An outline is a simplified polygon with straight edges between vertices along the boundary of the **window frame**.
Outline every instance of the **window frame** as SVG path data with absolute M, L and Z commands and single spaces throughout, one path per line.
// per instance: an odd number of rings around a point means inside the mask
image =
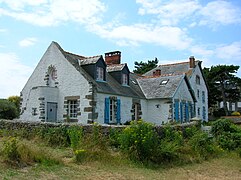
M 127 82 L 129 82 L 128 78 L 128 74 L 122 73 L 122 85 L 127 86 L 130 84 Z
M 105 81 L 105 77 L 104 68 L 99 66 L 97 66 L 96 71 L 96 80 L 99 81 Z
M 75 100 L 68 100 L 67 103 L 68 108 L 67 109 L 67 114 L 69 117 L 69 118 L 73 119 L 77 119 L 78 113 L 78 103 L 77 99 Z

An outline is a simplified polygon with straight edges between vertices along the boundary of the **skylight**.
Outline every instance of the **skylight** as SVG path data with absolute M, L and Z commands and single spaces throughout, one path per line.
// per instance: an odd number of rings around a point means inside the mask
M 137 84 L 136 81 L 132 80 L 132 83 L 136 85 Z
M 160 84 L 161 85 L 166 85 L 168 83 L 168 79 L 166 80 L 162 80 Z

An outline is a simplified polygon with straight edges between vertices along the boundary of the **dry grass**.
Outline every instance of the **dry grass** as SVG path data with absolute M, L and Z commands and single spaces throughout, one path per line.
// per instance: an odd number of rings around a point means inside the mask
M 42 148 L 49 152 L 53 153 L 55 157 L 60 159 L 62 163 L 54 165 L 35 164 L 19 168 L 11 167 L 5 164 L 0 155 L 0 179 L 17 179 L 15 180 L 24 179 L 28 180 L 31 179 L 42 179 L 46 180 L 59 179 L 66 179 L 106 180 L 142 180 L 169 179 L 173 180 L 178 179 L 183 179 L 211 180 L 215 179 L 220 180 L 224 179 L 241 180 L 241 158 L 234 153 L 230 153 L 222 156 L 222 157 L 199 163 L 195 163 L 181 166 L 177 166 L 165 168 L 158 168 L 154 169 L 144 167 L 140 165 L 132 163 L 125 158 L 121 158 L 121 154 L 113 152 L 108 158 L 95 161 L 90 161 L 79 164 L 75 163 L 71 149 L 61 148 L 63 149 L 47 147 L 43 144 L 39 144 L 35 142 L 28 142 L 24 141 L 24 143 L 28 143 L 32 144 L 32 148 Z M 0 150 L 2 145 L 1 136 L 0 138 Z

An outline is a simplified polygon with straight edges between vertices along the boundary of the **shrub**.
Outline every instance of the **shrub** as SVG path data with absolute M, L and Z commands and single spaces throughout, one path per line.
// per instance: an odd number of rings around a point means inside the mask
M 86 150 L 82 149 L 78 150 L 76 150 L 74 151 L 75 157 L 77 162 L 83 162 L 86 158 L 87 154 Z
M 232 120 L 226 119 L 220 119 L 216 121 L 215 121 L 212 126 L 212 133 L 215 137 L 216 136 L 223 134 L 225 132 L 235 132 L 237 131 L 237 127 L 230 121 Z
M 209 137 L 208 136 L 206 133 L 200 132 L 198 133 L 197 133 L 190 139 L 189 144 L 192 148 L 192 149 L 198 156 L 198 157 L 202 158 L 207 159 L 216 153 L 218 149 L 213 140 L 213 138 Z
M 151 161 L 154 159 L 154 155 L 157 153 L 158 145 L 158 136 L 152 124 L 140 120 L 138 121 L 133 121 L 129 127 L 125 128 L 120 136 L 120 141 L 121 149 L 128 154 L 128 156 L 132 159 L 139 160 L 143 162 L 147 161 Z
M 18 141 L 16 137 L 9 137 L 5 142 L 4 140 L 2 153 L 6 161 L 8 161 L 19 162 L 20 160 L 20 155 L 18 151 Z
M 48 145 L 53 146 L 59 146 L 66 147 L 70 145 L 70 140 L 68 134 L 68 128 L 65 126 L 62 126 L 58 127 L 53 127 L 47 128 L 49 127 L 44 127 L 40 128 L 38 134 Z
M 45 149 L 37 147 L 31 144 L 28 144 L 23 142 L 19 145 L 18 150 L 18 151 L 20 155 L 21 162 L 28 164 L 36 163 L 36 162 L 44 165 L 49 166 L 62 163 L 61 162 L 61 160 L 55 157 L 55 156 Z
M 226 132 L 221 135 L 217 137 L 218 142 L 220 146 L 224 149 L 229 150 L 234 150 L 238 148 L 241 148 L 241 133 L 236 132 L 234 133 Z
M 219 117 L 227 115 L 225 113 L 225 112 L 224 108 L 220 108 L 220 109 L 214 111 L 213 113 L 214 117 Z
M 240 116 L 240 112 L 235 111 L 230 114 L 233 116 Z
M 70 140 L 70 144 L 74 151 L 75 150 L 76 150 L 78 147 L 79 149 L 82 144 L 83 132 L 83 128 L 79 126 L 72 126 L 68 129 L 67 133 L 68 131 L 68 135 Z
M 16 107 L 15 104 L 9 101 L 4 99 L 0 99 L 0 119 L 9 119 L 11 120 L 18 117 L 18 112 Z

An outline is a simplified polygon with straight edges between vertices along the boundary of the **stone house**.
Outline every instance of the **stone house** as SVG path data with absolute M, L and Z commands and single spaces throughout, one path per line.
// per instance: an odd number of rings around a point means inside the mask
M 21 112 L 20 119 L 27 121 L 60 122 L 76 122 L 86 124 L 97 122 L 101 124 L 122 124 L 132 120 L 142 119 L 159 125 L 171 121 L 175 121 L 186 122 L 196 115 L 199 106 L 199 101 L 195 90 L 196 86 L 201 86 L 205 85 L 201 71 L 201 63 L 192 59 L 193 67 L 186 72 L 167 73 L 163 74 L 164 70 L 160 66 L 154 69 L 143 76 L 140 76 L 130 72 L 127 64 L 121 64 L 121 52 L 117 51 L 106 53 L 104 59 L 102 55 L 90 57 L 86 57 L 70 53 L 62 49 L 56 42 L 52 42 L 48 48 L 35 69 L 21 92 Z M 194 81 L 192 76 L 199 77 L 200 85 L 194 77 Z M 207 93 L 205 90 L 205 103 L 207 103 Z M 199 89 L 200 93 L 206 88 Z

